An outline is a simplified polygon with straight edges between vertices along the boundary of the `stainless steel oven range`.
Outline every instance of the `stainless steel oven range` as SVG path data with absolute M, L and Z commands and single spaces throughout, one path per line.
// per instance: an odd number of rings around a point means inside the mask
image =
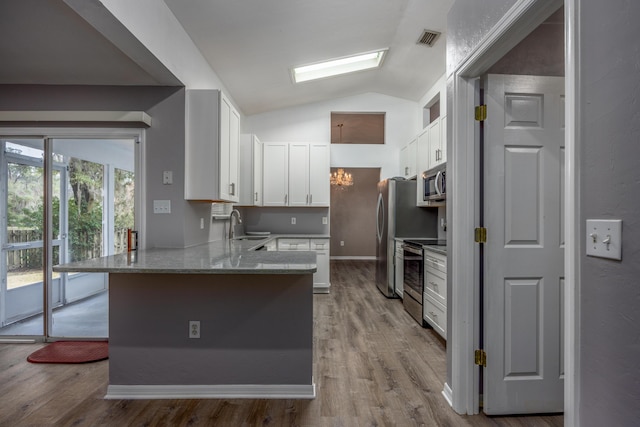
M 422 246 L 406 240 L 403 244 L 404 266 L 404 278 L 403 282 L 404 288 L 404 293 L 403 304 L 404 308 L 419 324 L 423 325 L 423 294 L 424 274 L 423 251 Z
M 423 317 L 424 279 L 424 262 L 423 245 L 446 245 L 446 242 L 436 239 L 409 239 L 404 241 L 402 246 L 404 258 L 404 279 L 403 281 L 404 289 L 403 307 L 421 326 L 428 326 Z

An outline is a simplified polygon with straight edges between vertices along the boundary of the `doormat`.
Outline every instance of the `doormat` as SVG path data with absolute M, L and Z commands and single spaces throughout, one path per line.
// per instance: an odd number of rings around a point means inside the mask
M 108 359 L 108 342 L 104 341 L 59 341 L 51 343 L 28 356 L 27 361 L 34 363 L 64 363 L 68 364 L 81 363 L 87 363 Z

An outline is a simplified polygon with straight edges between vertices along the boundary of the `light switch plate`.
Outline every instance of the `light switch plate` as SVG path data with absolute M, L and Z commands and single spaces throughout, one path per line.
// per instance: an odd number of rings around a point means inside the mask
M 154 200 L 153 203 L 154 214 L 170 214 L 171 212 L 171 201 L 169 200 Z
M 173 178 L 172 171 L 163 171 L 163 184 L 165 185 L 169 185 L 173 184 Z
M 590 256 L 621 260 L 621 247 L 622 243 L 621 236 L 622 220 L 597 220 L 587 220 L 586 225 L 586 254 Z

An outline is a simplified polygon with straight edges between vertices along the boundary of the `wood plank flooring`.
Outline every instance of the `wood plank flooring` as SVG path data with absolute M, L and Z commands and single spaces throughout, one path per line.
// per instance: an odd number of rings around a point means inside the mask
M 317 388 L 317 399 L 310 400 L 103 400 L 107 387 L 108 361 L 79 365 L 48 365 L 27 363 L 25 358 L 43 344 L 0 344 L 0 426 L 310 426 L 563 426 L 562 415 L 517 417 L 458 416 L 448 405 L 441 394 L 446 374 L 445 344 L 433 330 L 421 328 L 403 309 L 399 300 L 388 300 L 374 287 L 374 262 L 366 261 L 331 261 L 331 294 L 314 296 L 314 377 Z

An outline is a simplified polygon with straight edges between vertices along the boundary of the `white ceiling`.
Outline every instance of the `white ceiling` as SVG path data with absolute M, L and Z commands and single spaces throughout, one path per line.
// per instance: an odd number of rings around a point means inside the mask
M 249 115 L 276 109 L 369 92 L 374 92 L 418 101 L 445 71 L 445 37 L 443 33 L 432 49 L 416 43 L 424 29 L 446 32 L 446 15 L 454 0 L 169 0 L 165 1 L 222 81 L 244 114 Z M 61 0 L 1 0 L 0 5 L 0 84 L 157 85 L 180 84 L 164 70 L 150 74 L 100 33 Z M 379 49 L 390 48 L 381 69 L 294 85 L 289 75 L 292 66 Z
M 445 38 L 444 33 L 432 48 L 416 44 L 424 29 L 446 32 L 446 15 L 454 0 L 235 0 L 164 0 L 228 89 L 245 114 L 249 115 L 280 108 L 369 92 L 375 92 L 418 101 L 445 71 Z M 294 85 L 290 77 L 291 67 L 378 49 L 390 48 L 381 69 Z

